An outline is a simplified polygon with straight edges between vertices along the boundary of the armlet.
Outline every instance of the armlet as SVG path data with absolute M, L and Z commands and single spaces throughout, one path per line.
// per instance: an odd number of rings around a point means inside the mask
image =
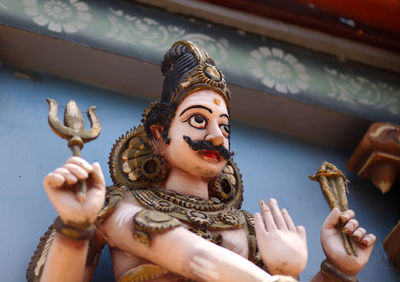
M 144 244 L 149 245 L 152 237 L 155 234 L 159 234 L 181 225 L 179 220 L 167 214 L 158 211 L 150 210 L 143 210 L 136 214 L 133 219 L 135 229 L 133 235 L 137 240 Z
M 97 218 L 100 223 L 104 221 L 104 219 L 111 215 L 118 203 L 123 200 L 124 197 L 127 190 L 127 186 L 121 186 L 121 187 L 114 185 L 112 186 L 108 186 L 107 188 L 104 207 L 102 208 L 98 214 Z

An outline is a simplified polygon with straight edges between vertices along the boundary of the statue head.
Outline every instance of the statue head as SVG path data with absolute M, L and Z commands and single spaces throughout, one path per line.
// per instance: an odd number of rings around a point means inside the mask
M 207 53 L 195 44 L 189 41 L 179 41 L 174 43 L 164 56 L 164 60 L 161 64 L 161 69 L 164 79 L 161 97 L 161 101 L 153 105 L 146 116 L 144 125 L 149 135 L 150 133 L 150 126 L 156 124 L 163 126 L 162 138 L 169 144 L 168 131 L 170 122 L 174 115 L 179 104 L 188 96 L 201 90 L 209 90 L 218 93 L 224 100 L 229 113 L 229 104 L 231 95 L 222 72 L 216 67 L 213 59 L 209 57 Z
M 229 111 L 230 93 L 222 73 L 215 65 L 214 60 L 209 57 L 206 52 L 190 41 L 180 41 L 175 43 L 165 55 L 161 67 L 164 78 L 161 101 L 153 105 L 147 113 L 144 120 L 144 125 L 148 134 L 157 142 L 156 150 L 164 155 L 170 165 L 186 167 L 194 164 L 201 168 L 201 162 L 206 160 L 208 170 L 203 171 L 204 177 L 218 175 L 225 163 L 231 156 L 229 149 L 229 136 L 230 132 L 229 121 Z
M 239 208 L 242 200 L 242 184 L 239 172 L 234 162 L 230 157 L 234 154 L 229 151 L 230 141 L 229 111 L 230 95 L 224 76 L 207 53 L 194 44 L 188 41 L 179 41 L 174 44 L 166 54 L 162 63 L 161 67 L 164 78 L 161 101 L 156 103 L 152 103 L 145 112 L 142 125 L 128 132 L 119 138 L 113 148 L 110 155 L 110 174 L 115 184 L 133 189 L 141 189 L 145 187 L 158 187 L 167 181 L 172 174 L 173 169 L 178 168 L 180 173 L 187 173 L 191 176 L 198 177 L 208 181 L 209 196 Z

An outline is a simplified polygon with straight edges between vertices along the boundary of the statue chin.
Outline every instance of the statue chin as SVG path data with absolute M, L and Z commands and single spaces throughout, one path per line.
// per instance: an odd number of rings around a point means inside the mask
M 189 174 L 193 177 L 197 178 L 198 177 L 202 178 L 207 181 L 209 181 L 214 178 L 218 176 L 221 172 L 226 163 L 227 162 L 220 162 L 218 163 L 209 164 L 203 165 L 205 164 L 199 165 L 193 165 L 193 167 L 192 168 L 186 167 L 183 169 L 180 167 L 176 169 L 183 171 L 182 172 L 182 173 Z

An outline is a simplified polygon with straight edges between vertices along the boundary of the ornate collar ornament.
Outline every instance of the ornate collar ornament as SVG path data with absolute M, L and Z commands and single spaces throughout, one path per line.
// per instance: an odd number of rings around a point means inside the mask
M 170 49 L 165 55 L 161 67 L 164 78 L 162 97 L 162 102 L 167 102 L 175 104 L 179 104 L 187 95 L 198 89 L 212 89 L 222 96 L 229 108 L 231 95 L 223 74 L 216 66 L 214 60 L 208 56 L 206 52 L 190 41 L 181 41 L 175 42 Z

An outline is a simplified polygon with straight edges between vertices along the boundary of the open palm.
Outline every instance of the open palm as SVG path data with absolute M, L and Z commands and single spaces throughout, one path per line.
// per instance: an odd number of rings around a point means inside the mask
M 302 226 L 296 226 L 288 213 L 285 209 L 280 210 L 276 199 L 271 199 L 266 206 L 263 200 L 260 203 L 262 216 L 258 212 L 255 216 L 255 225 L 257 244 L 263 261 L 271 274 L 280 274 L 294 276 L 298 276 L 306 266 L 308 253 L 307 249 L 305 228 Z

